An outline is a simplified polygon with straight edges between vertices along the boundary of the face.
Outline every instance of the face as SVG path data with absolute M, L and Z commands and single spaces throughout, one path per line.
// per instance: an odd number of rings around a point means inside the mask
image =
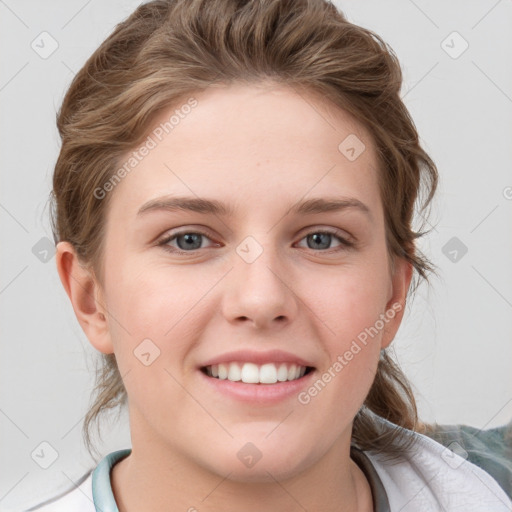
M 316 95 L 299 95 L 290 88 L 235 85 L 194 94 L 197 103 L 163 136 L 161 126 L 179 106 L 173 106 L 156 121 L 146 153 L 110 192 L 105 237 L 103 299 L 108 326 L 107 343 L 88 337 L 100 351 L 115 353 L 128 395 L 133 448 L 151 455 L 154 460 L 181 460 L 207 471 L 242 481 L 265 480 L 270 472 L 277 480 L 295 475 L 334 454 L 346 453 L 350 441 L 352 422 L 373 381 L 380 350 L 390 342 L 399 326 L 402 266 L 391 275 L 386 247 L 383 209 L 378 189 L 376 153 L 367 131 L 345 112 L 325 105 Z M 176 199 L 187 200 L 195 208 L 176 207 Z

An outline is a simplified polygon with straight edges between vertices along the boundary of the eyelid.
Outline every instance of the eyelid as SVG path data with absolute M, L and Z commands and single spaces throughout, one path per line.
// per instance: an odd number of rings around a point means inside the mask
M 347 231 L 339 228 L 333 227 L 327 227 L 320 225 L 315 225 L 311 226 L 307 226 L 301 233 L 304 232 L 303 237 L 313 233 L 326 233 L 338 236 L 343 239 L 347 240 L 347 242 L 351 242 L 355 243 L 356 239 Z

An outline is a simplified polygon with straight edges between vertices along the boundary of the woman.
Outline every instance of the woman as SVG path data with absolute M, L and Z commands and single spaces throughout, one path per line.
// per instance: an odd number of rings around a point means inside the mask
M 57 118 L 63 143 L 54 174 L 54 227 L 59 275 L 79 322 L 92 345 L 102 354 L 104 366 L 98 376 L 97 397 L 83 426 L 90 449 L 89 427 L 102 411 L 127 403 L 133 448 L 110 453 L 70 492 L 36 510 L 223 510 L 424 511 L 429 510 L 506 511 L 512 506 L 502 484 L 463 455 L 424 435 L 433 431 L 419 421 L 410 385 L 386 352 L 400 325 L 408 297 L 433 267 L 414 245 L 421 232 L 412 231 L 413 210 L 422 189 L 427 193 L 421 209 L 427 209 L 437 187 L 437 167 L 420 145 L 415 126 L 399 95 L 402 78 L 397 56 L 376 34 L 348 22 L 332 4 L 324 1 L 157 0 L 142 5 L 106 39 L 74 78 Z

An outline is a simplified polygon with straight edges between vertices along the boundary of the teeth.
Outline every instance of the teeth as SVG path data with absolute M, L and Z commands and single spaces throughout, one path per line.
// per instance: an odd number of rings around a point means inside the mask
M 245 383 L 260 384 L 273 384 L 277 382 L 293 381 L 304 376 L 306 371 L 306 367 L 294 364 L 280 363 L 267 363 L 260 366 L 253 363 L 232 362 L 205 367 L 208 376 L 224 380 L 229 380 L 235 382 L 241 381 Z
M 252 363 L 245 363 L 242 368 L 241 377 L 237 379 L 231 379 L 229 380 L 237 381 L 241 380 L 245 383 L 259 383 L 259 369 L 257 365 Z M 230 366 L 236 365 L 236 363 L 231 363 Z
M 289 380 L 288 379 L 288 369 L 286 364 L 282 363 L 277 371 L 277 380 L 281 382 Z
M 228 375 L 228 369 L 227 365 L 223 364 L 219 364 L 218 367 L 218 378 L 222 380 L 223 380 L 227 379 Z
M 275 365 L 271 363 L 265 364 L 260 367 L 259 372 L 259 382 L 266 384 L 272 384 L 277 382 L 277 370 Z
M 241 378 L 241 371 L 240 367 L 237 363 L 233 363 L 228 366 L 228 374 L 227 379 L 233 381 L 239 381 Z

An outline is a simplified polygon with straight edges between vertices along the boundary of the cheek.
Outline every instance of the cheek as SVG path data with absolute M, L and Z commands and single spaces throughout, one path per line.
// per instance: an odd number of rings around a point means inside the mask
M 195 276 L 192 281 L 190 272 L 177 270 L 170 272 L 168 267 L 146 261 L 142 258 L 138 259 L 134 257 L 124 263 L 122 267 L 118 266 L 111 274 L 111 283 L 108 301 L 112 308 L 117 314 L 117 318 L 138 333 L 151 333 L 159 338 L 170 334 L 174 328 L 178 326 L 188 311 L 201 298 L 201 277 Z
M 374 326 L 380 315 L 385 310 L 388 287 L 388 278 L 379 267 L 362 266 L 358 268 L 348 267 L 333 275 L 327 276 L 321 280 L 316 279 L 316 286 L 308 289 L 318 290 L 314 294 L 309 293 L 308 304 L 323 322 L 331 336 L 326 336 L 326 340 L 330 340 L 330 345 L 335 347 L 337 343 L 343 345 L 348 341 L 356 337 L 362 332 Z
M 327 356 L 324 367 L 320 369 L 321 382 L 315 387 L 323 389 L 323 383 L 331 390 L 326 394 L 331 396 L 335 408 L 352 407 L 363 401 L 373 381 L 379 359 L 383 329 L 386 323 L 381 320 L 386 305 L 387 279 L 381 268 L 375 268 L 373 272 L 366 269 L 362 271 L 351 268 L 337 278 L 322 282 L 318 288 L 320 292 L 311 297 L 309 303 L 326 328 L 322 330 L 323 346 Z
M 361 347 L 359 353 L 353 349 L 349 351 L 352 355 L 349 361 L 347 353 L 341 354 L 341 358 L 320 376 L 320 380 L 326 380 L 327 373 L 330 379 L 322 393 L 326 393 L 325 397 L 318 397 L 318 408 L 329 411 L 332 423 L 338 425 L 338 429 L 344 426 L 347 419 L 353 419 L 363 404 L 374 381 L 379 355 L 379 351 L 373 346 Z
M 191 309 L 198 299 L 193 286 L 176 272 L 171 280 L 165 273 L 143 265 L 126 265 L 110 274 L 111 283 L 110 292 L 107 298 L 107 305 L 110 315 L 109 328 L 117 359 L 124 362 L 125 370 L 129 369 L 137 356 L 143 353 L 149 353 L 151 358 L 158 358 L 163 361 L 177 360 L 185 348 L 183 341 L 186 337 L 183 332 L 184 327 L 190 326 Z M 168 358 L 171 351 L 174 358 Z
M 374 291 L 357 287 L 349 293 L 339 293 L 334 296 L 330 307 L 331 315 L 325 318 L 334 333 L 327 333 L 322 338 L 326 357 L 315 381 L 299 398 L 300 404 L 311 404 L 314 411 L 318 414 L 329 411 L 330 420 L 340 428 L 348 417 L 353 418 L 363 403 L 374 380 L 381 350 L 382 324 L 378 317 L 382 313 L 381 301 L 377 300 Z
M 131 401 L 138 410 L 153 415 L 156 422 L 163 421 L 167 411 L 172 410 L 172 404 L 186 400 L 186 396 L 176 381 L 181 382 L 183 378 L 183 364 L 193 343 L 191 337 L 196 335 L 191 332 L 192 324 L 196 328 L 195 310 L 192 306 L 197 303 L 198 289 L 193 294 L 194 286 L 186 283 L 184 277 L 175 272 L 173 279 L 165 278 L 165 272 L 145 266 L 143 271 L 136 265 L 126 267 L 111 274 L 111 293 L 108 298 L 108 304 L 111 315 L 109 328 L 120 373 Z

